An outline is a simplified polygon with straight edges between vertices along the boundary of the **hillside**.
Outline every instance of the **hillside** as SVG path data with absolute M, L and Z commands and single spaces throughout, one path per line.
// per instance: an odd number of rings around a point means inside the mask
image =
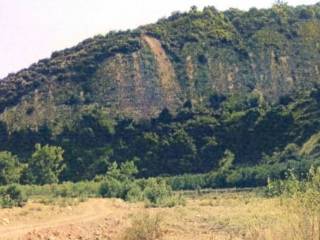
M 202 175 L 193 179 L 199 186 L 212 187 L 265 185 L 268 177 L 283 178 L 288 169 L 295 169 L 300 174 L 306 173 L 312 164 L 319 165 L 320 99 L 320 42 L 320 4 L 312 6 L 290 7 L 286 5 L 275 5 L 270 9 L 262 10 L 252 9 L 247 12 L 232 9 L 224 12 L 218 12 L 212 7 L 199 11 L 193 7 L 188 13 L 175 13 L 170 17 L 132 31 L 112 33 L 86 40 L 73 48 L 53 53 L 51 59 L 46 59 L 0 81 L 0 165 L 5 171 L 0 174 L 0 185 L 14 182 L 40 184 L 68 181 L 90 180 L 104 176 L 113 163 L 122 164 L 128 162 L 137 166 L 137 177 L 175 176 L 185 174 L 205 174 L 214 172 L 214 176 Z
M 308 89 L 320 81 L 320 3 L 313 6 L 302 6 L 294 8 L 286 5 L 275 5 L 270 9 L 259 10 L 255 9 L 245 12 L 233 9 L 221 13 L 213 7 L 207 7 L 202 12 L 193 7 L 188 13 L 174 13 L 167 19 L 162 19 L 155 23 L 131 31 L 121 32 L 111 32 L 104 36 L 100 35 L 82 42 L 72 48 L 53 53 L 51 58 L 42 60 L 15 74 L 11 74 L 0 81 L 0 118 L 11 130 L 29 128 L 36 129 L 45 123 L 57 132 L 61 132 L 65 125 L 71 125 L 84 114 L 91 112 L 98 108 L 103 110 L 112 118 L 119 116 L 132 117 L 136 119 L 147 119 L 158 115 L 165 107 L 174 112 L 188 100 L 197 105 L 205 105 L 212 94 L 218 92 L 227 94 L 257 92 L 265 97 L 268 102 L 275 102 L 281 97 L 299 89 Z

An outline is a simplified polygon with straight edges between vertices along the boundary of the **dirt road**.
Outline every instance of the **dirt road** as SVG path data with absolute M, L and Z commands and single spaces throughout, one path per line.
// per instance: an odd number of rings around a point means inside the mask
M 101 232 L 102 237 L 107 239 L 119 231 L 115 226 L 127 219 L 129 211 L 132 213 L 139 206 L 132 204 L 128 205 L 120 200 L 91 199 L 76 206 L 62 207 L 50 206 L 34 203 L 30 203 L 22 209 L 18 208 L 2 210 L 0 213 L 0 240 L 33 239 L 81 239 L 83 235 L 89 238 L 93 235 L 98 236 L 97 231 Z
M 29 202 L 24 208 L 0 209 L 0 240 L 120 240 L 122 235 L 130 225 L 134 217 L 147 213 L 151 215 L 159 215 L 163 216 L 161 230 L 164 235 L 163 240 L 222 240 L 231 239 L 235 240 L 244 239 L 243 236 L 252 231 L 252 226 L 266 229 L 271 226 L 285 224 L 287 220 L 283 210 L 276 199 L 266 199 L 245 194 L 231 193 L 219 193 L 200 196 L 196 198 L 187 198 L 186 206 L 176 206 L 172 208 L 145 208 L 144 203 L 129 203 L 116 199 L 91 199 L 71 206 L 51 205 Z

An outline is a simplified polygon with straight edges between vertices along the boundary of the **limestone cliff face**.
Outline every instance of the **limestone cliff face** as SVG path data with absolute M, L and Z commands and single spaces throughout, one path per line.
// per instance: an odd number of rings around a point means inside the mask
M 212 8 L 181 14 L 176 13 L 169 18 L 130 32 L 112 33 L 86 40 L 75 47 L 54 53 L 50 59 L 45 59 L 16 74 L 12 74 L 0 81 L 0 119 L 4 121 L 12 128 L 37 127 L 45 122 L 60 129 L 67 124 L 72 124 L 72 120 L 87 112 L 101 107 L 113 117 L 121 115 L 140 119 L 156 116 L 164 107 L 174 111 L 188 99 L 192 99 L 196 103 L 205 103 L 212 92 L 235 93 L 245 93 L 257 90 L 265 95 L 266 99 L 274 102 L 281 96 L 301 88 L 308 88 L 320 82 L 320 6 L 316 5 L 303 8 L 275 8 L 267 10 L 243 12 L 232 10 L 221 13 Z M 305 12 L 300 17 L 302 10 L 313 11 L 309 17 Z

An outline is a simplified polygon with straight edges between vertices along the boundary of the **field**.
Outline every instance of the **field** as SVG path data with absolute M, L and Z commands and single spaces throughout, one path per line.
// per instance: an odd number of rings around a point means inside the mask
M 147 208 L 143 202 L 135 203 L 125 202 L 119 199 L 104 199 L 100 198 L 80 199 L 57 198 L 53 200 L 35 199 L 30 200 L 24 208 L 0 209 L 0 240 L 7 240 L 63 240 L 67 239 L 98 240 L 114 239 L 118 240 L 146 240 L 161 239 L 176 240 L 181 239 L 185 240 L 204 239 L 213 240 L 246 239 L 317 239 L 319 231 L 318 226 L 313 226 L 314 236 L 310 237 L 311 231 L 307 221 L 301 221 L 303 217 L 299 214 L 299 210 L 291 211 L 293 204 L 287 204 L 281 197 L 267 198 L 256 192 L 217 192 L 203 194 L 195 192 L 186 196 L 186 204 L 182 206 L 177 206 L 170 208 Z M 304 231 L 309 231 L 305 235 Z

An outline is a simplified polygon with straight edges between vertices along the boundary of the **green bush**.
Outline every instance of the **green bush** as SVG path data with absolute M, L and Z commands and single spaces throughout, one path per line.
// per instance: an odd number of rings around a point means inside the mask
M 173 193 L 171 188 L 164 180 L 151 178 L 147 180 L 146 185 L 143 192 L 145 200 L 147 201 L 147 205 L 150 206 L 162 206 L 165 201 L 168 197 L 171 197 Z
M 126 195 L 126 200 L 132 202 L 142 201 L 143 199 L 144 198 L 142 189 L 138 184 L 134 183 L 133 183 L 130 188 Z
M 131 198 L 131 200 L 139 195 L 137 186 L 135 184 L 133 176 L 137 173 L 137 169 L 133 162 L 129 160 L 129 162 L 122 163 L 119 167 L 117 163 L 113 163 L 109 168 L 105 178 L 101 184 L 99 190 L 100 195 L 104 197 L 113 197 L 120 198 L 124 199 Z M 130 192 L 130 196 L 127 196 L 129 192 Z M 135 197 L 132 195 L 136 195 Z
M 163 179 L 157 178 L 159 179 L 151 178 L 146 180 L 144 179 L 137 180 L 133 178 L 133 174 L 137 174 L 137 170 L 133 162 L 126 162 L 119 166 L 114 162 L 109 168 L 105 178 L 100 185 L 99 190 L 100 195 L 104 197 L 111 197 L 120 198 L 129 201 L 134 202 L 144 200 L 146 201 L 148 206 L 168 206 L 172 207 L 178 204 L 184 204 L 181 196 L 177 198 L 173 195 L 172 189 L 168 183 Z
M 161 207 L 168 207 L 170 208 L 176 206 L 185 206 L 186 204 L 186 200 L 181 194 L 177 195 L 175 194 L 173 194 L 169 196 L 165 198 L 164 198 L 160 204 Z M 148 207 L 148 202 L 147 205 Z M 151 205 L 152 207 L 152 204 Z
M 124 183 L 123 183 L 116 179 L 112 178 L 109 178 L 107 179 L 101 183 L 100 187 L 99 192 L 102 197 L 107 197 L 124 198 L 125 196 L 125 190 Z
M 19 182 L 22 170 L 22 166 L 19 162 L 18 157 L 9 152 L 5 151 L 1 151 L 3 152 L 0 152 L 0 170 L 1 168 L 0 175 L 0 184 L 3 185 L 15 183 Z
M 198 188 L 203 188 L 207 187 L 207 181 L 206 174 L 196 174 L 192 175 L 190 174 L 186 174 L 181 176 L 176 176 L 165 178 L 166 182 L 170 185 L 173 190 L 195 190 Z
M 39 144 L 35 144 L 35 151 L 30 158 L 28 168 L 26 173 L 28 182 L 30 183 L 44 185 L 42 184 L 54 183 L 58 183 L 59 177 L 60 174 L 65 167 L 65 165 L 63 162 L 63 156 L 64 150 L 60 147 L 46 145 L 42 146 Z
M 268 184 L 265 190 L 265 194 L 270 197 L 277 196 L 293 197 L 306 196 L 310 193 L 320 194 L 320 167 L 314 167 L 312 166 L 307 174 L 307 178 L 299 178 L 292 169 L 287 172 L 287 176 L 285 180 L 278 179 L 274 180 L 272 179 L 268 179 Z
M 119 239 L 124 240 L 159 240 L 163 239 L 163 231 L 161 226 L 162 224 L 162 219 L 160 215 L 152 216 L 149 214 L 143 214 L 135 217 L 132 222 L 131 226 L 124 231 L 123 236 Z
M 1 206 L 6 208 L 17 207 L 22 207 L 26 204 L 27 200 L 27 198 L 24 192 L 16 185 L 11 185 L 1 190 L 0 195 L 0 204 Z

